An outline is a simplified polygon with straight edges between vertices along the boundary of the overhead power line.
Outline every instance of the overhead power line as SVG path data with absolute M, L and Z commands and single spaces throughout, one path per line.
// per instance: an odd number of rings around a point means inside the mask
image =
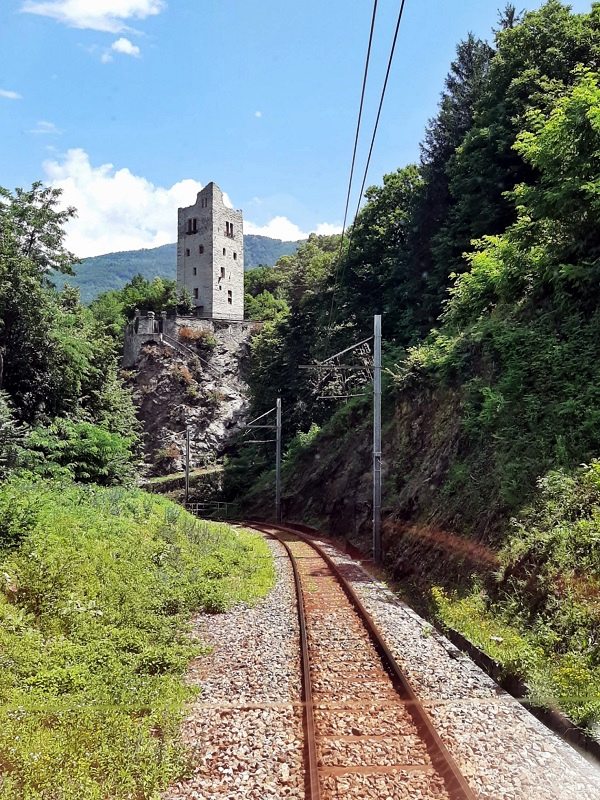
M 362 117 L 371 54 L 378 0 L 374 0 L 369 37 L 363 77 L 359 111 L 357 121 L 350 173 L 343 224 L 342 237 L 342 241 L 344 236 L 347 221 L 347 217 L 350 201 L 353 178 Z
M 396 47 L 399 31 L 404 11 L 406 0 L 402 0 L 398 16 L 393 40 L 383 85 L 377 114 L 372 136 L 369 151 L 359 195 L 355 217 L 356 218 L 360 209 L 360 205 L 365 187 L 378 128 L 390 74 Z
M 353 226 L 358 215 L 366 183 L 380 120 L 397 43 L 400 27 L 404 12 L 406 0 L 402 0 L 399 10 L 385 75 L 380 97 L 376 118 L 371 139 L 367 160 L 364 171 L 355 214 L 353 222 Z M 350 182 L 348 194 L 344 223 L 340 245 L 340 250 L 336 272 L 330 310 L 328 328 L 328 339 L 333 323 L 333 316 L 335 304 L 335 297 L 338 286 L 338 282 L 343 276 L 343 267 L 341 259 L 346 223 L 351 184 Z M 355 147 L 352 165 L 351 182 L 355 159 L 357 138 L 355 142 Z M 370 53 L 374 19 L 374 14 L 369 43 L 369 55 Z M 351 229 L 348 250 L 350 251 L 354 227 Z M 363 83 L 363 97 L 361 97 L 361 114 L 365 87 Z M 338 276 L 339 267 L 342 266 L 341 271 Z
M 365 62 L 360 100 L 350 172 L 347 193 L 339 251 L 336 266 L 336 270 L 334 282 L 334 292 L 332 296 L 332 303 L 329 316 L 330 320 L 333 309 L 333 302 L 335 294 L 335 287 L 337 284 L 337 275 L 341 262 L 349 206 L 350 202 L 353 179 L 363 111 L 372 47 L 377 10 L 378 0 L 374 0 L 373 8 L 370 27 L 367 52 Z

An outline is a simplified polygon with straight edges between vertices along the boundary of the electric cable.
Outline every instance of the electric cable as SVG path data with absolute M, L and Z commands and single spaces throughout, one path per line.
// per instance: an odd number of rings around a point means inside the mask
M 334 282 L 334 288 L 337 283 L 337 274 L 341 261 L 349 207 L 358 145 L 363 112 L 367 81 L 370 62 L 376 17 L 378 4 L 378 0 L 374 0 L 373 8 L 370 27 L 367 52 L 365 62 L 360 100 L 350 172 L 341 237 Z M 332 306 L 330 310 L 330 318 L 333 308 L 333 301 L 335 294 L 335 288 L 332 297 Z
M 399 31 L 403 16 L 406 0 L 402 0 L 399 11 L 393 38 L 385 76 L 372 135 L 366 164 L 360 189 L 356 211 L 352 227 L 349 238 L 348 252 L 350 252 L 354 227 L 359 211 L 365 187 L 378 129 L 390 74 L 396 48 Z M 337 291 L 338 279 L 338 271 L 336 268 L 336 274 L 328 324 L 328 340 L 333 324 L 333 318 L 335 295 Z M 343 279 L 344 269 L 343 263 L 339 276 L 339 280 Z M 340 249 L 343 243 L 343 234 Z M 337 262 L 339 267 L 341 262 Z

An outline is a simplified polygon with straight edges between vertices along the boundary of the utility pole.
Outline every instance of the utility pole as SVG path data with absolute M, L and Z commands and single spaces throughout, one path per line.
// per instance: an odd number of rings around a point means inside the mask
M 382 563 L 381 516 L 381 500 L 382 496 L 381 473 L 382 450 L 381 417 L 381 383 L 382 361 L 381 349 L 382 345 L 381 324 L 381 315 L 374 315 L 374 331 L 373 412 L 373 559 L 376 564 Z
M 249 444 L 257 444 L 276 443 L 275 464 L 275 502 L 276 520 L 279 524 L 282 519 L 281 494 L 282 430 L 282 403 L 281 398 L 277 398 L 276 406 L 250 422 L 246 426 L 246 430 L 264 429 L 275 430 L 276 435 L 274 439 L 250 439 L 245 441 Z M 275 424 L 256 424 L 274 412 L 276 413 L 276 419 Z
M 185 504 L 187 505 L 189 497 L 189 489 L 190 467 L 190 431 L 189 426 L 186 426 L 186 457 L 185 480 Z
M 282 520 L 281 497 L 281 449 L 282 427 L 282 403 L 281 398 L 277 398 L 276 405 L 276 522 L 280 524 Z

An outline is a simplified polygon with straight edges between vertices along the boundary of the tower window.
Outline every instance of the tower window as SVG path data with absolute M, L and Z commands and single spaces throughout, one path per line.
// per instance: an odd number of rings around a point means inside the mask
M 223 267 L 221 267 L 221 278 L 225 278 L 225 268 Z
M 195 234 L 197 231 L 197 218 L 189 218 L 187 222 L 187 233 L 190 234 Z
M 185 254 L 187 258 L 188 257 L 189 257 L 191 253 L 189 248 L 186 248 Z
M 232 290 L 228 290 L 228 304 L 231 305 L 232 305 Z
M 194 287 L 193 294 L 194 299 L 198 299 L 199 297 L 199 289 Z
M 193 275 L 197 275 L 197 268 L 195 267 L 193 267 Z
M 237 260 L 237 254 L 235 251 L 233 254 L 233 259 L 236 260 Z
M 199 254 L 203 254 L 204 252 L 204 245 L 199 245 Z
M 223 248 L 223 256 L 227 255 L 226 254 L 226 248 Z

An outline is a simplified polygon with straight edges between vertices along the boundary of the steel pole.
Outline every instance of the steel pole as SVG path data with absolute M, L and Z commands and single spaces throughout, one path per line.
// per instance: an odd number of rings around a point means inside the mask
M 381 383 L 382 361 L 381 347 L 382 343 L 381 330 L 381 315 L 374 315 L 374 375 L 373 386 L 374 390 L 373 403 L 373 559 L 376 564 L 380 564 L 382 560 L 381 517 L 381 499 L 382 495 L 381 476 L 382 445 L 381 422 Z
M 281 445 L 282 423 L 282 403 L 281 398 L 277 398 L 276 409 L 276 520 L 278 524 L 282 520 L 281 497 Z
M 189 497 L 189 488 L 190 466 L 190 430 L 188 425 L 186 428 L 186 456 L 185 479 L 185 504 L 187 505 Z

